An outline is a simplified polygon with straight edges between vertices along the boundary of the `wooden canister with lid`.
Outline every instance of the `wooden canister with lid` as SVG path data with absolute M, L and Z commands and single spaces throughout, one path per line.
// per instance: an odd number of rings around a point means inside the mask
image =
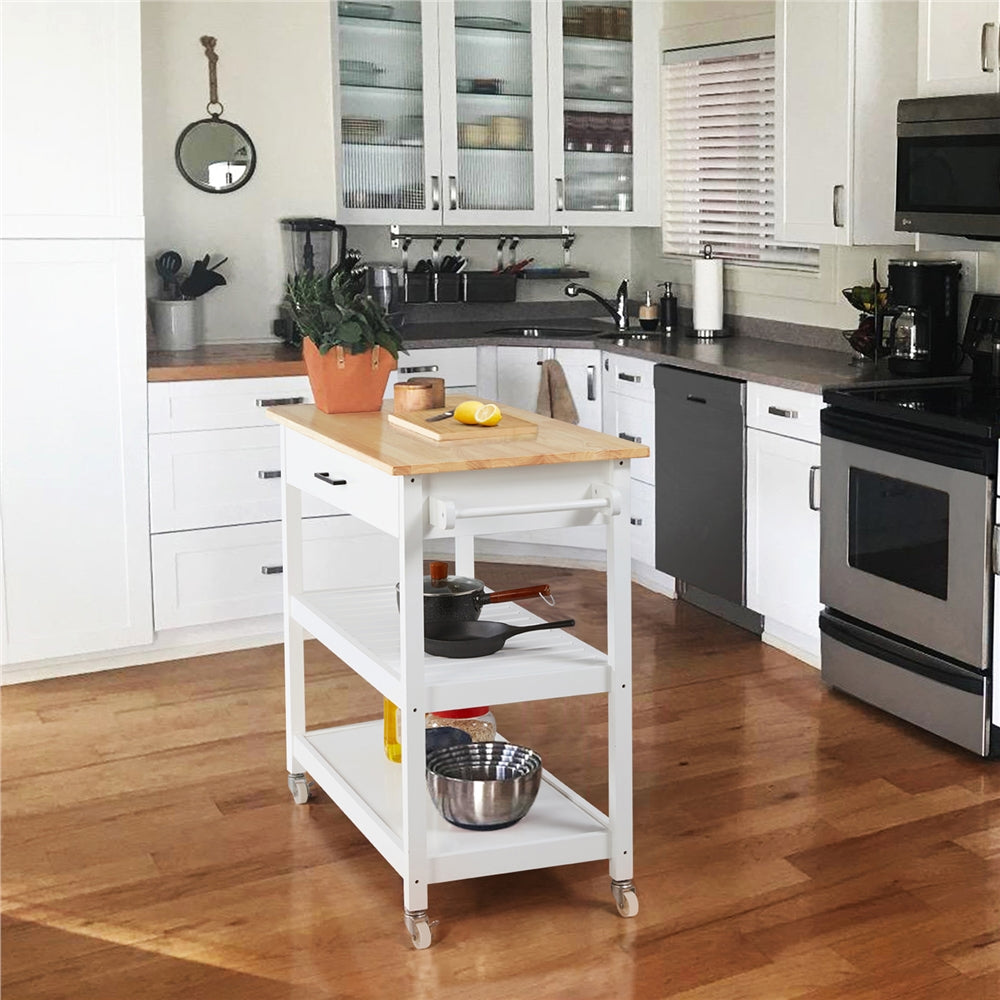
M 414 377 L 402 382 L 398 382 L 394 387 L 394 412 L 398 413 L 419 411 L 445 407 L 445 387 L 443 378 Z

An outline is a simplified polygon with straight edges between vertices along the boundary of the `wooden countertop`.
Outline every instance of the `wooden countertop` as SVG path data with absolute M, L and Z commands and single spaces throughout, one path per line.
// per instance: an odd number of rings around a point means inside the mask
M 398 428 L 388 422 L 386 415 L 392 410 L 392 401 L 386 401 L 382 410 L 368 413 L 326 414 L 311 404 L 284 405 L 268 408 L 268 416 L 280 423 L 391 475 L 413 475 L 495 468 L 640 458 L 649 456 L 649 447 L 505 405 L 504 412 L 538 424 L 539 430 L 536 438 L 490 441 L 485 437 L 489 429 L 485 427 L 483 442 L 468 443 L 438 442 Z M 471 397 L 456 395 L 447 398 L 448 407 Z
M 147 381 L 152 382 L 305 375 L 306 371 L 300 348 L 293 348 L 276 340 L 273 344 L 257 343 L 205 344 L 188 351 L 149 351 L 147 363 Z

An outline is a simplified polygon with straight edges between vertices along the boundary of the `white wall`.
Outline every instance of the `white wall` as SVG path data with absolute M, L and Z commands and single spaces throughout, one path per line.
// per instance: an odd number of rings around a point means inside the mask
M 298 215 L 333 215 L 334 193 L 331 66 L 328 6 L 320 2 L 229 2 L 144 0 L 142 4 L 144 177 L 147 259 L 170 247 L 180 251 L 187 262 L 206 253 L 230 258 L 220 269 L 229 283 L 205 295 L 206 340 L 270 340 L 270 325 L 281 297 L 284 275 L 279 218 Z M 217 37 L 219 97 L 225 108 L 223 117 L 240 125 L 252 136 L 257 152 L 257 172 L 243 188 L 228 194 L 204 193 L 185 182 L 174 164 L 174 143 L 185 125 L 206 115 L 209 67 L 199 40 L 203 34 Z M 150 263 L 148 291 L 156 295 L 159 283 Z

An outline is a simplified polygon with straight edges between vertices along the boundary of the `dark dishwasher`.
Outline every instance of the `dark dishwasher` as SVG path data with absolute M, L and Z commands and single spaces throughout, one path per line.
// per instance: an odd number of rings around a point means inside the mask
M 656 568 L 677 578 L 679 594 L 687 600 L 759 634 L 763 630 L 761 617 L 745 608 L 745 382 L 657 364 L 654 373 L 656 410 Z

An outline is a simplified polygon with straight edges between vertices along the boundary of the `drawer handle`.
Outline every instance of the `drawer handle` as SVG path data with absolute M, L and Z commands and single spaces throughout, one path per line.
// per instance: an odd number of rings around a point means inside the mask
M 817 496 L 817 483 L 819 482 L 821 466 L 811 466 L 809 472 L 808 500 L 809 508 L 814 511 L 820 511 L 820 506 Z
M 348 484 L 346 479 L 333 479 L 330 474 L 326 472 L 318 472 L 313 475 L 318 479 L 332 486 L 339 486 Z
M 705 398 L 689 394 L 686 397 L 687 401 L 693 402 L 701 404 L 707 404 L 707 400 Z
M 281 470 L 258 470 L 258 479 L 265 480 L 277 479 L 281 477 Z
M 261 566 L 261 571 L 262 575 L 275 575 L 283 573 L 283 566 L 279 564 L 280 565 Z
M 988 29 L 994 27 L 994 22 L 983 22 L 981 28 L 981 36 L 980 40 L 981 52 L 981 68 L 984 73 L 989 73 L 993 71 L 993 67 L 990 65 L 990 61 L 988 47 Z
M 439 365 L 434 365 L 403 367 L 398 369 L 399 374 L 427 373 L 439 371 Z
M 258 398 L 255 404 L 259 407 L 268 407 L 281 405 L 300 404 L 304 402 L 304 397 L 299 396 L 294 397 L 278 398 Z
M 630 524 L 634 526 L 642 526 L 643 522 L 642 517 L 630 517 Z
M 596 401 L 596 365 L 587 365 L 587 393 L 586 397 L 588 401 Z
M 769 414 L 783 418 L 798 419 L 798 412 L 793 410 L 785 409 L 774 406 L 768 406 L 767 411 Z
M 624 373 L 619 372 L 616 377 L 621 380 L 633 383 L 640 383 L 643 378 L 639 375 Z
M 641 436 L 634 436 L 624 432 L 619 432 L 618 435 L 619 438 L 634 443 L 641 443 L 642 441 Z

